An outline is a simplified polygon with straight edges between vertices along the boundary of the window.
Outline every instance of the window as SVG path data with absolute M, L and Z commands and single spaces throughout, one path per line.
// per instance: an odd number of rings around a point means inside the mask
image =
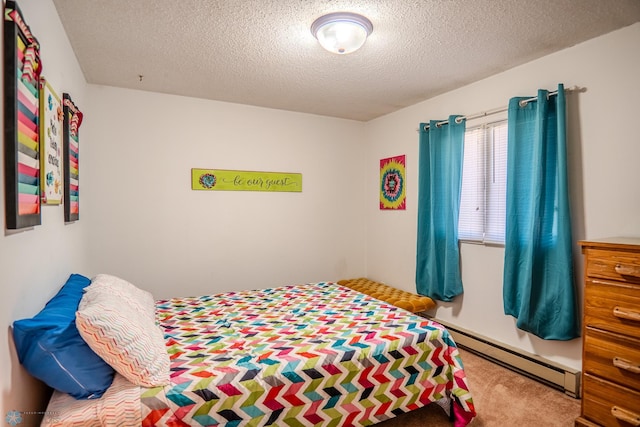
M 491 243 L 504 244 L 505 237 L 507 146 L 507 122 L 505 120 L 467 129 L 465 133 L 461 202 L 458 229 L 460 240 L 481 243 Z

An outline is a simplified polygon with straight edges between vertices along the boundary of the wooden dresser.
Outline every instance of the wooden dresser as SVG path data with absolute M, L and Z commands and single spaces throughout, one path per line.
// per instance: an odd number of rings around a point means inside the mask
M 619 427 L 640 426 L 640 238 L 611 238 L 607 239 L 580 242 L 585 259 L 585 274 L 583 335 L 582 398 L 581 416 L 575 420 L 575 426 L 614 426 Z

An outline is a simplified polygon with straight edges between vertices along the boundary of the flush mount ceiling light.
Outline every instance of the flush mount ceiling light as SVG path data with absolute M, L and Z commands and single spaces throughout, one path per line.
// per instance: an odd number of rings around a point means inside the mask
M 373 29 L 371 21 L 364 16 L 348 12 L 337 12 L 322 16 L 315 20 L 311 26 L 311 32 L 317 39 L 322 47 L 333 53 L 340 54 L 346 54 L 351 53 L 357 50 L 362 46 Z

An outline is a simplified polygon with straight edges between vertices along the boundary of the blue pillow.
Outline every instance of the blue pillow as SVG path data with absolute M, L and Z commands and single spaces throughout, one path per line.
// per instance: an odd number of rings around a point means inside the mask
M 29 373 L 55 389 L 69 394 L 77 399 L 93 399 L 101 397 L 113 380 L 114 370 L 90 348 L 80 335 L 75 325 L 75 315 L 85 287 L 91 283 L 90 279 L 78 274 L 72 274 L 60 290 L 34 318 L 15 321 L 13 325 L 13 334 L 19 360 Z

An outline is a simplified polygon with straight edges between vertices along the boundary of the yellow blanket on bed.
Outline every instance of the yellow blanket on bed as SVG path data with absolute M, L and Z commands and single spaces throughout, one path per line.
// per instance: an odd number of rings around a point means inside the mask
M 415 313 L 429 310 L 436 307 L 435 301 L 428 297 L 415 294 L 395 288 L 391 286 L 370 280 L 366 278 L 357 278 L 353 279 L 338 280 L 338 284 L 355 290 L 409 311 Z

